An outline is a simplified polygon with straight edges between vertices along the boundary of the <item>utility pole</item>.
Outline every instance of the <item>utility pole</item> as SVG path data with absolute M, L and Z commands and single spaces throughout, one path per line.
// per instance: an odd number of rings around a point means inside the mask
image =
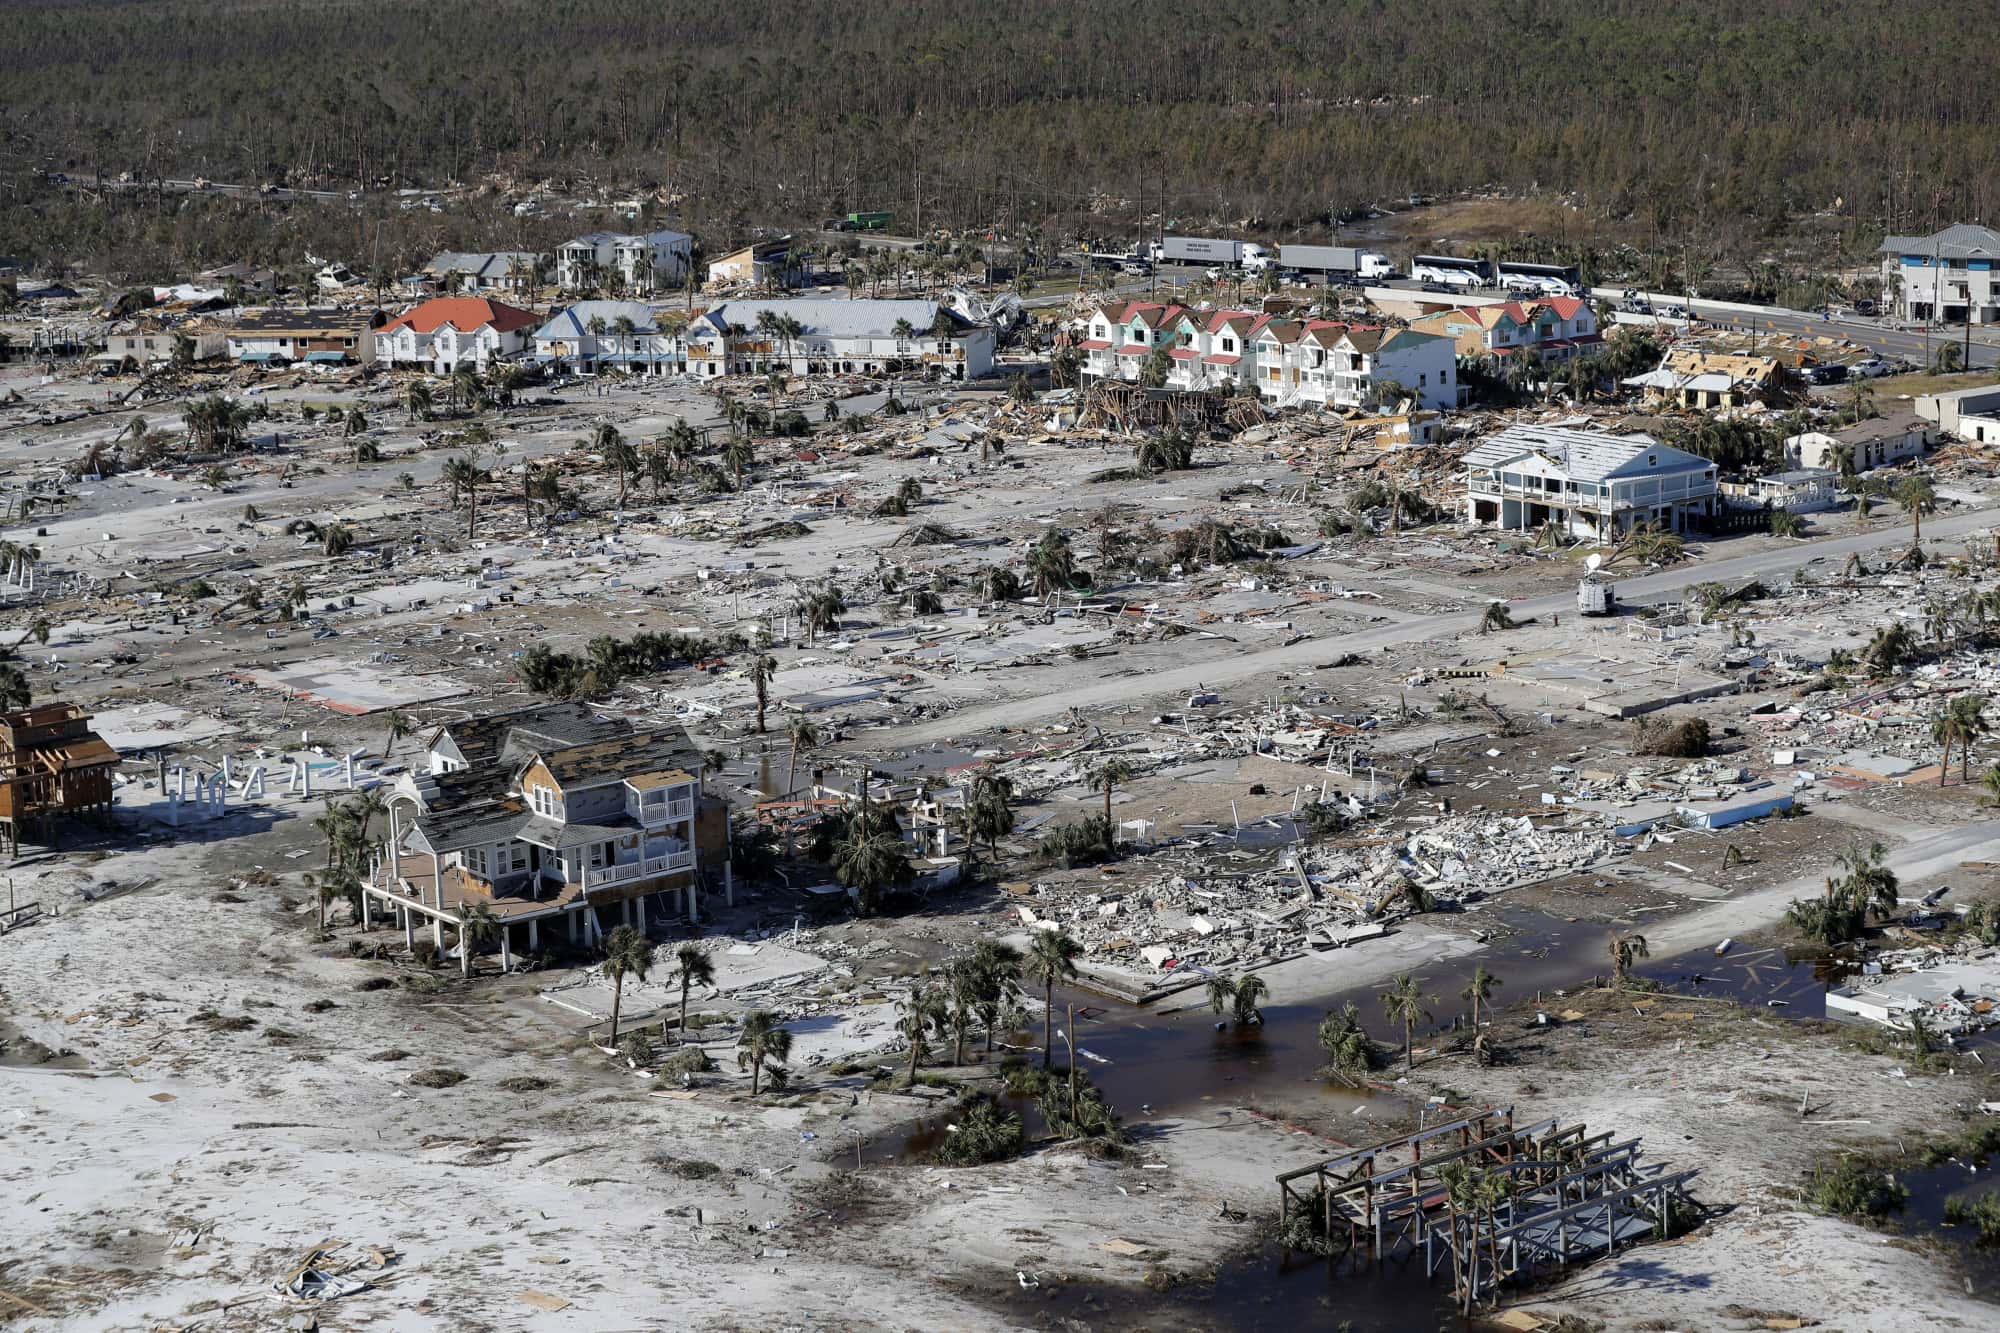
M 1070 1119 L 1074 1126 L 1076 1120 L 1077 1094 L 1077 1083 L 1078 1073 L 1073 1034 L 1074 1028 L 1074 1004 L 1066 1004 L 1066 1025 L 1063 1033 L 1069 1058 L 1068 1085 L 1068 1106 Z

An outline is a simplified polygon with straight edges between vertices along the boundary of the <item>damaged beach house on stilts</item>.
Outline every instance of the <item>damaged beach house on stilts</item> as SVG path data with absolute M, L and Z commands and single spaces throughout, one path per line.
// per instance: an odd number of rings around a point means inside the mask
M 400 779 L 389 801 L 390 832 L 363 890 L 370 906 L 391 911 L 412 948 L 418 928 L 428 923 L 436 950 L 446 952 L 445 928 L 454 931 L 462 968 L 470 969 L 467 935 L 489 934 L 498 945 L 503 967 L 511 969 L 516 946 L 539 951 L 543 926 L 560 930 L 571 945 L 593 946 L 615 925 L 646 929 L 649 913 L 697 918 L 703 866 L 721 866 L 723 891 L 731 898 L 726 804 L 704 796 L 696 771 L 700 761 L 683 730 L 602 733 L 608 726 L 563 706 L 447 725 L 429 739 L 433 771 Z M 564 735 L 592 737 L 564 745 Z

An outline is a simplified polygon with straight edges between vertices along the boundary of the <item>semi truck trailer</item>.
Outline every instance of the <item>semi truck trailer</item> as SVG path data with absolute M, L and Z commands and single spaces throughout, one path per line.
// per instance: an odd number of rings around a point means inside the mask
M 1150 246 L 1150 257 L 1154 263 L 1192 264 L 1233 267 L 1249 272 L 1259 272 L 1271 265 L 1272 261 L 1267 251 L 1258 243 L 1219 239 L 1168 236 Z
M 1338 246 L 1287 244 L 1279 248 L 1279 263 L 1282 268 L 1308 275 L 1351 276 L 1365 279 L 1392 276 L 1396 270 L 1387 255 L 1374 251 Z

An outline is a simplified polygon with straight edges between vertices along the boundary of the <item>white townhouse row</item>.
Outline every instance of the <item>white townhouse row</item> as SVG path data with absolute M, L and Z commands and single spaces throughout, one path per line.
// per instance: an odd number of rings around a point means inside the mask
M 1165 387 L 1183 390 L 1254 387 L 1259 396 L 1276 406 L 1357 407 L 1376 402 L 1385 386 L 1398 385 L 1424 408 L 1443 411 L 1459 404 L 1454 340 L 1408 330 L 1316 319 L 1297 320 L 1241 310 L 1208 311 L 1175 305 L 1136 302 L 1101 307 L 1090 316 L 1080 348 L 1087 378 L 1143 382 L 1150 359 L 1165 356 Z

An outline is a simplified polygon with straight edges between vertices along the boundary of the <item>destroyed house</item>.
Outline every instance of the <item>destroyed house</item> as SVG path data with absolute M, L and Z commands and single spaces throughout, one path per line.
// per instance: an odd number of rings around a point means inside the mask
M 376 328 L 381 316 L 375 312 L 322 309 L 265 309 L 245 311 L 225 333 L 228 358 L 250 364 L 301 362 L 339 364 L 374 360 Z
M 512 764 L 535 752 L 607 740 L 631 734 L 631 726 L 621 719 L 600 717 L 584 704 L 565 702 L 529 707 L 441 724 L 423 740 L 429 759 L 429 771 L 433 775 Z
M 91 715 L 78 705 L 58 702 L 0 713 L 0 818 L 0 834 L 16 853 L 24 827 L 47 837 L 58 819 L 88 815 L 102 822 L 109 819 L 113 801 L 113 774 L 120 760 L 117 752 L 88 726 Z
M 529 949 L 538 948 L 541 922 L 562 923 L 571 942 L 593 944 L 613 924 L 645 925 L 647 904 L 694 913 L 699 843 L 719 856 L 727 839 L 721 802 L 704 803 L 685 732 L 670 729 L 535 751 L 507 768 L 449 774 L 435 784 L 436 798 L 411 813 L 408 802 L 392 803 L 390 838 L 367 887 L 371 899 L 399 914 L 408 939 L 421 919 L 429 922 L 442 949 L 444 928 L 481 906 L 503 930 L 503 955 L 512 950 L 511 928 L 525 927 Z
M 1693 409 L 1733 407 L 1772 397 L 1784 387 L 1783 370 L 1776 358 L 1728 353 L 1715 353 L 1694 349 L 1669 350 L 1658 369 L 1623 381 L 1626 386 L 1645 390 L 1650 397 Z
M 1551 522 L 1570 535 L 1596 540 L 1612 537 L 1644 522 L 1675 533 L 1700 525 L 1717 510 L 1718 468 L 1709 460 L 1666 446 L 1643 434 L 1619 435 L 1552 426 L 1515 426 L 1494 435 L 1466 453 L 1468 516 L 1473 523 L 1529 532 Z

